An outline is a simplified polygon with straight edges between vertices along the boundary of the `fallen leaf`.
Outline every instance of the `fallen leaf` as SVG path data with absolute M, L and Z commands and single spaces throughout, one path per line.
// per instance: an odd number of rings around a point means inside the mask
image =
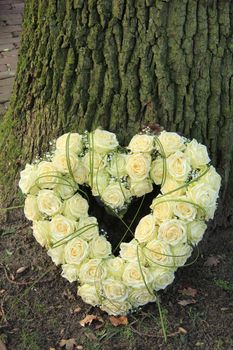
M 77 345 L 76 349 L 81 350 L 83 350 L 83 346 L 79 345 Z
M 215 256 L 210 256 L 210 258 L 209 256 L 204 264 L 204 266 L 210 267 L 217 266 L 220 262 L 220 260 Z
M 116 317 L 114 316 L 110 316 L 109 319 L 112 325 L 116 327 L 122 325 L 127 325 L 128 323 L 128 318 L 125 316 Z
M 16 274 L 20 274 L 24 272 L 27 268 L 28 267 L 21 267 L 17 269 Z
M 194 299 L 187 299 L 185 300 L 181 300 L 177 302 L 178 304 L 184 306 L 192 304 L 195 304 L 197 301 Z
M 178 330 L 179 333 L 182 334 L 187 334 L 188 333 L 186 329 L 182 327 L 179 327 Z
M 73 350 L 75 345 L 76 345 L 76 342 L 74 338 L 69 338 L 71 339 L 63 339 L 59 342 L 59 346 L 61 347 L 65 347 L 66 350 Z
M 77 306 L 76 308 L 70 310 L 71 315 L 72 314 L 76 314 L 80 312 L 81 311 L 81 307 Z
M 86 327 L 84 326 L 92 324 L 93 321 L 95 321 L 93 320 L 98 321 L 102 323 L 104 322 L 102 318 L 96 315 L 85 315 L 87 316 L 83 319 L 79 321 L 79 322 L 82 327 Z
M 195 297 L 197 293 L 197 290 L 193 288 L 189 287 L 187 288 L 185 288 L 178 291 L 180 293 L 183 295 Z
M 7 350 L 7 349 L 4 343 L 0 340 L 0 350 Z

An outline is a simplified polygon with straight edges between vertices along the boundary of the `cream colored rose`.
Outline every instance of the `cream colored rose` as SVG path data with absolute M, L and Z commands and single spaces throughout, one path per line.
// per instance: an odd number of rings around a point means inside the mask
M 152 282 L 152 276 L 149 271 L 149 269 L 143 266 L 140 267 L 138 262 L 130 262 L 126 264 L 122 277 L 123 282 L 128 286 L 135 288 L 140 288 L 145 287 L 145 284 L 148 285 Z
M 145 216 L 140 220 L 140 221 L 136 228 L 135 233 L 135 237 L 140 243 L 147 242 L 157 237 L 157 232 L 158 228 L 156 227 L 154 218 L 153 218 L 152 214 L 150 214 Z
M 126 154 L 121 154 L 117 153 L 113 155 L 112 154 L 111 159 L 107 167 L 107 171 L 113 176 L 117 178 L 127 175 L 126 168 L 126 158 L 127 158 Z
M 128 290 L 126 286 L 120 281 L 113 279 L 107 278 L 109 279 L 105 279 L 102 284 L 103 292 L 104 297 L 108 299 L 109 300 L 120 302 L 122 302 L 126 300 L 128 296 Z
M 109 184 L 110 177 L 108 173 L 107 172 L 103 170 L 93 174 L 93 176 L 90 175 L 89 178 L 89 185 L 90 185 L 92 190 L 92 194 L 95 196 L 101 196 L 101 195 Z
M 219 192 L 221 184 L 221 176 L 218 174 L 213 166 L 210 166 L 208 171 L 205 175 L 201 177 L 201 182 L 210 185 L 214 191 Z
M 67 264 L 63 264 L 62 267 L 62 274 L 61 272 L 62 277 L 66 279 L 71 283 L 75 281 L 77 281 L 78 277 L 79 268 L 78 270 L 77 265 Z
M 134 182 L 136 181 L 130 181 L 130 191 L 133 196 L 140 197 L 148 193 L 152 192 L 153 188 L 153 186 L 150 179 L 143 179 L 145 180 Z
M 170 175 L 173 178 L 177 181 L 182 181 L 184 182 L 186 180 L 191 169 L 190 165 L 188 161 L 183 152 L 178 151 L 174 153 L 167 158 L 167 168 Z
M 111 245 L 109 241 L 103 236 L 97 236 L 90 241 L 90 254 L 91 258 L 105 258 L 111 254 Z
M 131 242 L 127 243 L 124 242 L 120 244 L 120 254 L 121 258 L 127 261 L 133 262 L 137 262 L 139 256 L 141 264 L 144 265 L 146 261 L 144 256 L 142 252 L 142 249 L 138 243 L 134 238 Z
M 84 240 L 78 237 L 71 239 L 65 246 L 65 259 L 66 263 L 71 264 L 75 264 L 80 265 L 85 259 L 88 255 L 89 251 L 89 247 L 88 243 Z
M 70 151 L 71 151 L 78 154 L 82 152 L 83 148 L 82 140 L 82 136 L 80 134 L 76 133 L 66 133 L 59 137 L 56 141 L 56 149 L 60 151 L 66 151 L 67 146 L 68 147 Z M 68 140 L 68 135 L 70 135 L 69 138 Z
M 107 271 L 102 259 L 90 259 L 83 263 L 81 266 L 79 274 L 79 278 L 81 282 L 82 283 L 95 284 L 105 279 L 107 275 Z
M 76 182 L 80 185 L 81 185 L 88 182 L 89 171 L 88 170 L 83 163 L 82 159 L 79 159 L 78 166 L 79 167 L 75 169 L 73 173 L 74 178 Z
M 38 173 L 37 182 L 40 188 L 45 189 L 45 188 L 52 189 L 54 188 L 59 181 L 59 179 L 60 178 L 56 177 L 60 175 L 55 167 L 52 162 L 43 161 L 38 164 L 38 168 L 37 175 Z
M 187 187 L 185 187 L 179 188 L 184 185 L 184 183 L 175 181 L 175 180 L 167 176 L 164 184 L 161 189 L 161 192 L 164 194 L 169 194 L 169 196 L 176 196 L 174 197 L 180 196 L 184 194 L 185 194 L 186 190 Z
M 155 221 L 156 222 L 160 222 L 173 218 L 173 204 L 174 202 L 168 200 L 171 199 L 169 196 L 165 196 L 161 198 L 158 195 L 158 197 L 154 199 L 150 207 L 153 211 L 153 217 Z
M 94 217 L 81 217 L 78 224 L 78 229 L 80 233 L 80 237 L 85 240 L 89 241 L 97 237 L 99 233 L 99 229 L 97 221 L 98 220 Z
M 137 153 L 129 155 L 128 154 L 126 161 L 126 170 L 128 174 L 133 181 L 141 181 L 148 177 L 150 169 L 151 161 L 151 156 L 147 154 Z
M 78 169 L 80 162 L 80 161 L 77 155 L 72 152 L 69 152 L 69 159 L 65 151 L 56 151 L 53 158 L 52 163 L 57 170 L 63 174 L 67 174 L 70 173 L 69 166 L 70 164 L 71 172 L 74 173 Z
M 54 191 L 45 189 L 40 191 L 39 191 L 37 200 L 38 202 L 38 207 L 40 211 L 41 212 L 49 216 L 53 216 L 57 214 L 61 213 L 63 207 L 61 199 L 60 199 Z
M 130 289 L 129 293 L 129 297 L 128 299 L 131 304 L 134 308 L 139 306 L 144 305 L 148 303 L 156 301 L 156 296 L 153 294 L 148 292 L 147 288 L 143 287 L 139 289 L 133 289 L 135 288 Z
M 184 143 L 184 138 L 183 138 L 176 133 L 172 132 L 170 132 L 162 131 L 158 138 L 159 138 L 159 140 L 162 144 L 165 155 L 168 156 L 173 153 L 179 150 L 183 150 L 185 148 Z M 162 155 L 162 151 L 158 145 L 157 144 L 157 148 Z
M 180 266 L 183 266 L 187 260 L 191 255 L 192 251 L 192 249 L 190 245 L 186 243 L 181 243 L 173 247 L 172 248 L 172 252 L 174 260 L 174 267 L 176 268 Z
M 166 169 L 165 165 L 166 159 L 164 160 L 160 157 L 158 157 L 153 161 L 152 162 L 150 170 L 150 176 L 153 181 L 156 185 L 160 185 L 162 183 L 163 177 L 163 175 L 165 179 L 165 169 Z
M 111 257 L 105 261 L 106 267 L 108 271 L 108 275 L 111 277 L 118 278 L 116 279 L 121 279 L 123 272 L 125 263 L 124 260 L 119 257 Z
M 31 194 L 35 194 L 37 191 L 37 187 L 35 184 L 37 176 L 37 167 L 36 165 L 32 165 L 26 164 L 26 165 L 25 169 L 20 172 L 20 175 L 19 186 L 21 190 L 24 194 L 28 194 L 30 192 Z
M 150 269 L 151 274 L 152 272 L 154 284 L 153 282 L 153 288 L 156 290 L 165 289 L 168 285 L 172 283 L 175 277 L 174 273 L 175 272 L 171 269 L 157 266 Z
M 74 195 L 74 194 L 78 189 L 79 188 L 77 183 L 73 183 L 75 182 L 70 178 L 72 177 L 65 176 L 61 178 L 60 178 L 58 182 L 58 183 L 54 189 L 54 192 L 58 194 L 62 199 L 68 199 Z
M 64 245 L 61 245 L 55 248 L 50 248 L 47 252 L 47 253 L 51 258 L 55 265 L 65 264 L 64 249 Z
M 76 231 L 77 225 L 78 224 L 74 221 L 62 215 L 55 215 L 52 219 L 50 223 L 50 228 L 52 241 L 55 242 L 65 239 L 68 235 L 69 236 Z
M 91 147 L 94 147 L 94 151 L 96 152 L 103 153 L 107 153 L 115 149 L 119 144 L 118 142 L 115 134 L 104 130 L 98 129 L 97 129 L 92 133 L 93 135 L 94 146 L 92 140 L 92 135 L 90 135 L 90 139 Z
M 88 208 L 89 208 L 87 200 L 77 193 L 78 194 L 76 194 L 70 198 L 65 202 L 64 215 L 72 219 L 78 219 L 82 217 L 87 217 L 88 215 Z
M 100 300 L 95 286 L 88 284 L 83 284 L 83 285 L 78 287 L 78 291 L 77 294 L 81 297 L 84 302 L 93 306 L 96 306 L 100 304 Z
M 206 210 L 206 217 L 207 219 L 212 218 L 215 210 L 217 197 L 218 197 L 218 193 L 214 190 L 212 188 L 209 184 L 199 182 L 189 187 L 188 186 L 187 197 L 188 198 L 189 198 L 195 203 L 199 205 L 204 209 Z
M 85 166 L 88 170 L 90 172 L 97 173 L 95 172 L 100 171 L 104 169 L 107 163 L 107 156 L 96 152 L 92 152 L 88 151 L 83 158 L 83 162 Z
M 185 155 L 189 160 L 193 168 L 198 168 L 209 163 L 210 162 L 210 158 L 209 158 L 206 146 L 203 145 L 199 143 L 194 139 L 186 145 Z
M 51 240 L 50 222 L 46 220 L 43 220 L 39 221 L 34 221 L 33 224 L 33 234 L 37 242 L 43 247 L 44 247 L 48 248 L 50 244 Z
M 174 206 L 174 214 L 180 219 L 189 221 L 193 221 L 195 218 L 197 214 L 197 210 L 195 206 L 190 203 L 186 202 L 188 200 L 186 196 L 184 196 L 177 199 L 177 202 L 173 202 Z
M 131 151 L 131 152 L 136 153 L 140 152 L 144 153 L 145 152 L 149 153 L 153 150 L 154 144 L 154 137 L 149 135 L 143 134 L 138 134 L 134 135 L 129 144 L 128 147 Z
M 122 315 L 127 314 L 132 307 L 128 301 L 120 302 L 113 301 L 111 300 L 105 299 L 102 303 L 100 307 L 103 311 L 107 312 L 109 315 L 113 315 L 117 316 L 118 315 Z
M 203 237 L 204 234 L 207 228 L 207 226 L 204 221 L 192 221 L 188 226 L 188 239 L 189 239 L 191 243 L 195 245 L 199 243 Z
M 30 220 L 34 221 L 35 220 L 39 220 L 43 217 L 42 216 L 39 211 L 37 199 L 37 197 L 32 195 L 28 195 L 25 200 L 24 207 L 24 213 L 27 219 Z
M 155 239 L 151 241 L 147 243 L 147 244 L 143 249 L 144 255 L 147 260 L 148 264 L 153 267 L 156 266 L 168 267 L 172 267 L 174 263 L 170 246 L 167 242 Z
M 130 194 L 128 190 L 126 190 L 123 184 L 121 185 L 118 183 L 113 183 L 109 185 L 108 185 L 103 192 L 101 197 L 103 202 L 108 206 L 109 206 L 114 209 L 123 207 L 125 203 L 129 198 Z
M 170 219 L 172 220 L 165 221 L 161 224 L 158 230 L 158 239 L 159 239 L 168 243 L 173 246 L 174 246 L 182 242 L 186 242 L 187 240 L 187 228 L 185 222 L 181 220 L 175 219 Z

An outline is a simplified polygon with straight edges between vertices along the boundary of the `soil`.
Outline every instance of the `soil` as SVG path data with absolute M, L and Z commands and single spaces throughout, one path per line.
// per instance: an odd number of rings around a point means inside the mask
M 233 315 L 233 228 L 209 230 L 205 235 L 205 239 L 199 244 L 199 256 L 196 262 L 177 271 L 175 282 L 164 291 L 160 292 L 161 305 L 164 316 L 168 342 L 164 342 L 157 305 L 152 303 L 129 315 L 128 319 L 129 325 L 115 327 L 110 323 L 109 316 L 100 310 L 83 303 L 76 293 L 77 287 L 75 283 L 71 284 L 60 276 L 61 269 L 53 265 L 45 250 L 39 246 L 32 235 L 32 231 L 29 224 L 22 219 L 15 224 L 9 224 L 1 228 L 0 252 L 1 256 L 0 271 L 1 275 L 0 286 L 0 296 L 1 300 L 0 311 L 2 318 L 0 326 L 0 350 L 4 349 L 1 341 L 5 344 L 8 350 L 53 350 L 65 349 L 60 342 L 62 339 L 75 341 L 75 346 L 66 344 L 67 349 L 99 350 L 142 349 L 190 350 L 197 349 L 223 350 L 233 349 L 233 335 L 232 331 Z M 88 314 L 92 314 L 102 317 L 104 322 L 93 322 L 90 326 L 82 327 L 79 322 Z M 195 251 L 191 260 L 195 259 Z

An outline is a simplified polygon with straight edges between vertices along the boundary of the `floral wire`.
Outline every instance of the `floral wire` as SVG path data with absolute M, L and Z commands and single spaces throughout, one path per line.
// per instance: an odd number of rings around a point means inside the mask
M 23 208 L 25 206 L 23 205 L 17 205 L 19 206 L 14 206 L 6 208 L 0 208 L 0 211 L 5 211 L 12 210 L 20 208 Z
M 156 303 L 158 308 L 160 319 L 162 329 L 165 343 L 167 343 L 167 334 L 165 325 L 164 321 L 164 317 L 161 307 L 160 303 L 159 298 L 157 295 L 156 291 L 154 291 L 154 293 L 156 297 Z
M 66 141 L 66 159 L 69 173 L 74 182 L 76 183 L 72 169 L 72 168 L 69 155 L 69 144 L 71 133 L 68 133 L 68 135 Z
M 119 170 L 117 162 L 117 161 L 116 159 L 116 163 L 117 175 L 119 177 L 117 177 L 120 188 L 124 198 L 124 199 L 126 203 L 126 197 L 124 192 L 122 188 L 122 186 L 119 175 Z
M 90 229 L 94 227 L 98 226 L 98 224 L 89 224 L 85 226 L 70 234 L 54 243 L 52 246 L 52 250 L 54 248 L 56 248 L 64 244 L 77 237 L 78 237 Z M 70 236 L 70 239 L 66 239 L 69 238 Z M 59 244 L 60 243 L 62 244 Z
M 154 200 L 158 199 L 158 201 L 152 206 L 154 207 L 162 203 L 172 202 L 176 202 L 187 203 L 192 205 L 196 207 L 202 211 L 204 215 L 206 212 L 206 210 L 201 206 L 196 203 L 193 202 L 188 200 L 182 199 L 169 198 L 165 200 L 161 200 L 160 202 L 160 198 L 162 197 L 158 197 Z
M 166 180 L 167 170 L 166 155 L 162 144 L 158 137 L 155 136 L 155 142 L 158 143 L 158 144 L 160 148 L 160 153 L 162 157 L 163 163 L 163 171 L 162 178 L 161 187 L 163 186 Z M 161 151 L 162 149 L 162 153 Z
M 139 243 L 137 246 L 137 259 L 140 271 L 141 276 L 143 280 L 144 284 L 146 288 L 149 293 L 149 294 L 154 295 L 153 291 L 152 293 L 151 290 L 149 288 L 144 275 L 142 270 L 139 254 Z

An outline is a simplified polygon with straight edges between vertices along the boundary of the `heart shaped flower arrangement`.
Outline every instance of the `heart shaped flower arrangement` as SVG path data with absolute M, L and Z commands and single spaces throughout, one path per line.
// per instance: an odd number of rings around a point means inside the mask
M 19 185 L 22 191 L 26 195 L 24 211 L 27 218 L 33 221 L 33 233 L 36 240 L 48 250 L 48 254 L 56 265 L 62 264 L 62 276 L 71 282 L 79 281 L 78 293 L 86 303 L 97 306 L 112 315 L 125 314 L 129 311 L 156 299 L 156 291 L 163 289 L 173 282 L 176 269 L 184 264 L 190 256 L 195 245 L 201 240 L 206 229 L 206 221 L 213 218 L 221 180 L 214 167 L 209 164 L 210 160 L 205 146 L 199 143 L 195 139 L 191 141 L 175 133 L 163 131 L 156 136 L 150 128 L 145 128 L 142 132 L 134 136 L 127 147 L 120 146 L 114 133 L 99 129 L 81 135 L 77 133 L 64 134 L 56 140 L 56 147 L 46 159 L 38 161 L 31 165 L 27 164 L 21 175 Z M 132 241 L 123 242 L 124 236 L 119 238 L 120 253 L 117 257 L 113 255 L 111 243 L 106 239 L 106 233 L 100 230 L 96 217 L 88 215 L 89 208 L 86 187 L 91 189 L 93 196 L 98 198 L 111 213 L 118 217 L 125 224 L 127 233 L 131 233 Z M 154 185 L 160 185 L 160 193 L 154 198 L 150 207 L 151 212 L 140 220 L 134 232 L 124 221 L 124 214 L 134 197 L 143 197 L 153 190 Z

